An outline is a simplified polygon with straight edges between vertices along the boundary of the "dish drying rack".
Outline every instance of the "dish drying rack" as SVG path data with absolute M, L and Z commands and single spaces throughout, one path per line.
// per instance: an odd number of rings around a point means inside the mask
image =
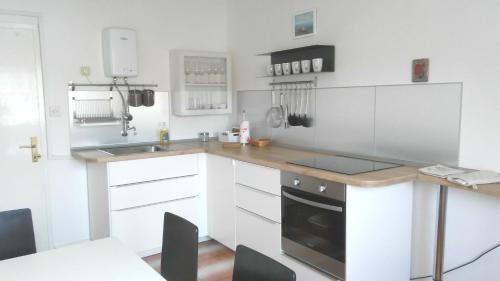
M 83 127 L 88 126 L 101 126 L 120 125 L 120 118 L 115 117 L 113 107 L 113 98 L 110 93 L 109 96 L 101 98 L 91 97 L 72 97 L 73 109 L 73 120 L 75 125 Z

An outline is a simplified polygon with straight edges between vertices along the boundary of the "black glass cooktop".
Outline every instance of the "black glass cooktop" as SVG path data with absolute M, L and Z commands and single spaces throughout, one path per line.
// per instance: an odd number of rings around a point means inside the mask
M 321 156 L 323 157 L 310 158 L 287 162 L 289 163 L 328 171 L 350 175 L 354 175 L 369 172 L 393 168 L 401 166 L 401 165 L 393 163 L 375 161 L 341 156 Z

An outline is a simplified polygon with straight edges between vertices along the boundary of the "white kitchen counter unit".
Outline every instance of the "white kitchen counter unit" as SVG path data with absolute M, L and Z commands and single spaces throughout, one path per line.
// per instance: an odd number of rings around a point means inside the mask
M 146 256 L 160 252 L 162 243 L 163 225 L 163 217 L 165 212 L 170 212 L 180 216 L 198 225 L 200 238 L 207 236 L 206 215 L 205 161 L 204 154 L 187 154 L 173 156 L 104 163 L 87 162 L 90 229 L 90 238 L 94 240 L 111 236 L 117 238 L 142 256 Z

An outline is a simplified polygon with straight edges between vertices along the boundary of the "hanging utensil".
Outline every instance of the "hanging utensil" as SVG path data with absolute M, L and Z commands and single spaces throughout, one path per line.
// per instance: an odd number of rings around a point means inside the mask
M 278 107 L 276 104 L 276 95 L 275 88 L 274 85 L 271 92 L 272 98 L 272 103 L 271 108 L 267 111 L 266 116 L 266 121 L 269 126 L 273 128 L 279 128 L 283 122 L 283 115 L 282 98 L 282 94 L 280 91 L 280 102 Z
M 289 101 L 290 105 L 290 111 L 288 115 L 288 122 L 290 125 L 291 126 L 295 126 L 295 117 L 293 113 L 294 111 L 294 107 L 293 109 L 294 103 L 294 96 L 292 91 L 291 90 L 289 95 L 290 99 Z
M 293 93 L 294 99 L 292 102 L 292 103 L 294 107 L 293 114 L 292 113 L 289 119 L 289 122 L 291 126 L 300 126 L 301 124 L 299 115 L 298 111 L 299 107 L 299 94 L 298 87 L 299 86 L 295 85 L 294 94 Z
M 299 126 L 302 126 L 304 121 L 304 115 L 302 114 L 304 107 L 303 109 L 304 101 L 304 96 L 305 90 L 304 85 L 301 84 L 300 91 L 299 90 L 300 98 L 300 106 L 298 114 L 297 121 Z
M 302 126 L 307 127 L 311 127 L 313 121 L 311 117 L 307 115 L 307 113 L 309 108 L 309 104 L 310 96 L 312 90 L 312 86 L 313 85 L 309 84 L 306 91 L 306 103 L 305 107 L 304 116 L 301 123 L 302 123 Z
M 288 87 L 285 87 L 284 102 L 285 102 L 284 107 L 284 128 L 286 129 L 290 127 L 288 120 L 289 108 L 289 98 Z

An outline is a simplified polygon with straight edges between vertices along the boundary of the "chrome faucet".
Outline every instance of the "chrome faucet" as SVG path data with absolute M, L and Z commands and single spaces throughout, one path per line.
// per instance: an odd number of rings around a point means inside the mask
M 129 111 L 129 106 L 125 99 L 123 94 L 119 88 L 117 84 L 117 77 L 113 77 L 113 84 L 114 86 L 117 90 L 120 96 L 122 103 L 122 114 L 121 118 L 122 128 L 121 135 L 124 137 L 128 136 L 128 132 L 129 130 L 133 130 L 135 136 L 137 133 L 136 129 L 133 125 L 133 127 L 130 127 L 129 123 L 133 118 Z M 128 86 L 127 78 L 125 76 L 124 79 L 124 83 Z M 128 100 L 128 91 L 127 93 L 127 102 Z

